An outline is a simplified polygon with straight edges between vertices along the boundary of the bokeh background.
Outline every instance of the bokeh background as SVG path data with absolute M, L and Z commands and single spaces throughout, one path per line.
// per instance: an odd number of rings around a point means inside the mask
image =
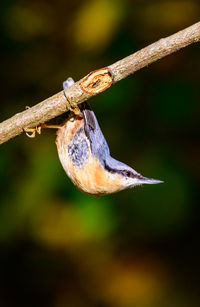
M 200 306 L 200 264 L 199 239 L 200 233 L 199 184 L 200 170 L 199 115 L 200 107 L 199 101 L 200 51 L 199 44 L 194 44 L 149 66 L 120 82 L 105 92 L 90 100 L 114 157 L 128 164 L 146 176 L 164 180 L 162 185 L 144 186 L 96 199 L 78 191 L 66 176 L 59 162 L 55 144 L 56 131 L 42 131 L 42 135 L 32 139 L 22 135 L 2 145 L 0 149 L 0 306 L 97 307 L 185 307 Z M 161 38 L 174 33 L 198 21 L 200 13 L 200 2 L 193 0 L 134 1 L 122 0 L 70 1 L 20 0 L 1 0 L 0 7 L 1 46 L 0 50 L 1 84 L 1 121 L 37 103 L 61 90 L 63 80 L 71 75 L 76 81 L 91 71 L 108 65 L 136 51 Z

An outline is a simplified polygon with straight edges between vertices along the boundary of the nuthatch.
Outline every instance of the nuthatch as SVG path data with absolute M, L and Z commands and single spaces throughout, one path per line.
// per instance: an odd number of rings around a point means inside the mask
M 59 158 L 66 173 L 78 189 L 84 192 L 95 196 L 99 196 L 116 192 L 142 184 L 154 184 L 161 183 L 162 181 L 144 177 L 133 169 L 125 164 L 112 158 L 107 143 L 99 126 L 96 116 L 87 103 L 83 103 L 77 113 L 77 108 L 72 117 L 65 122 L 58 130 L 56 142 Z M 68 78 L 63 84 L 64 90 L 74 83 L 72 78 Z M 72 106 L 70 110 L 75 111 Z

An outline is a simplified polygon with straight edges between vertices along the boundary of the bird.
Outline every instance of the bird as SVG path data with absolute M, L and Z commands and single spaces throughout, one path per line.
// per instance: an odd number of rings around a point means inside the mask
M 118 192 L 128 188 L 132 188 L 139 185 L 146 184 L 158 184 L 163 182 L 163 181 L 145 177 L 127 165 L 111 157 L 109 148 L 105 138 L 102 132 L 94 112 L 86 102 L 82 103 L 80 107 L 74 106 L 67 98 L 68 107 L 72 112 L 71 117 L 64 122 L 58 129 L 57 134 L 56 143 L 59 159 L 66 173 L 76 187 L 81 191 L 94 196 L 97 197 Z M 68 78 L 63 84 L 64 90 L 71 86 L 74 82 L 72 78 Z

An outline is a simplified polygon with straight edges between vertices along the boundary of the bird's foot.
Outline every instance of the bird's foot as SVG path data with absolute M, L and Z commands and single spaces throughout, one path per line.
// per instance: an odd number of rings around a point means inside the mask
M 36 133 L 41 134 L 41 126 L 40 125 L 33 128 L 23 128 L 24 133 L 25 131 L 26 136 L 28 136 L 30 138 L 35 138 L 36 134 Z
M 43 128 L 49 128 L 58 129 L 62 127 L 62 125 L 53 125 L 41 124 L 33 128 L 23 128 L 23 130 L 29 138 L 35 138 L 36 134 L 36 133 L 41 134 L 42 127 Z
M 66 100 L 67 109 L 69 110 L 77 116 L 79 117 L 83 117 L 83 115 L 80 109 L 77 104 L 73 102 L 73 98 L 66 97 L 68 96 L 65 94 L 65 90 L 64 93 Z
M 65 90 L 71 86 L 75 83 L 73 79 L 70 76 L 68 79 L 63 82 L 64 95 L 66 99 L 67 105 L 68 110 L 69 110 L 77 116 L 79 117 L 83 117 L 83 115 L 80 109 L 77 105 L 73 100 L 73 98 L 68 97 L 65 92 Z

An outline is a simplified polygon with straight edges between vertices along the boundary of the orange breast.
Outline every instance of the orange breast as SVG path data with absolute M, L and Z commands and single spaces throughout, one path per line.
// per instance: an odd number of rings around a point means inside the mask
M 81 165 L 77 165 L 77 163 L 74 163 L 73 157 L 69 153 L 69 148 L 74 142 L 77 131 L 84 127 L 84 119 L 78 118 L 75 117 L 73 121 L 71 120 L 66 121 L 62 128 L 59 129 L 56 142 L 59 157 L 62 165 L 65 171 L 74 184 L 82 191 L 97 196 L 116 192 L 121 190 L 124 188 L 123 183 L 123 179 L 121 175 L 117 174 L 110 173 L 104 169 L 98 160 L 92 155 L 88 138 L 85 135 L 84 130 L 82 131 L 80 136 L 81 140 L 86 141 L 88 146 L 86 147 L 88 151 L 87 155 L 85 155 L 86 159 Z
M 75 177 L 78 184 L 76 184 L 79 189 L 87 193 L 92 194 L 98 196 L 113 193 L 119 191 L 123 189 L 122 179 L 120 175 L 118 174 L 112 174 L 103 168 L 97 159 L 91 156 L 88 163 L 87 163 L 83 169 L 75 170 Z

